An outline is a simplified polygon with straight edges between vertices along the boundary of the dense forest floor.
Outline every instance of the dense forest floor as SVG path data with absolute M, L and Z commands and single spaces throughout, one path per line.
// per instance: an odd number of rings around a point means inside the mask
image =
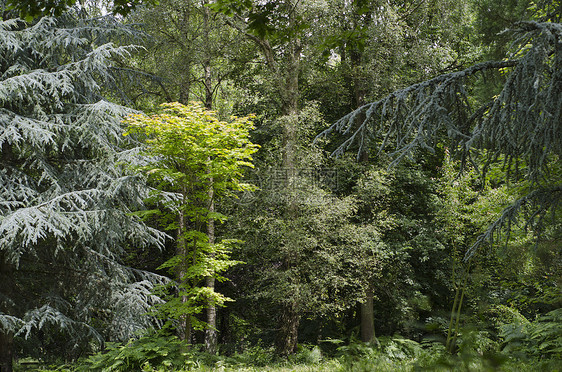
M 352 363 L 347 362 L 343 359 L 329 359 L 314 363 L 294 363 L 288 362 L 262 366 L 256 366 L 241 364 L 218 363 L 214 365 L 198 365 L 194 367 L 177 368 L 144 366 L 141 371 L 176 371 L 180 372 L 187 371 L 200 372 L 204 371 L 243 372 L 265 371 L 270 372 L 306 372 L 319 371 L 332 372 L 355 371 L 472 371 L 549 371 L 560 371 L 560 361 L 553 360 L 524 362 L 516 361 L 509 361 L 497 366 L 485 359 L 475 359 L 468 361 L 458 360 L 452 363 L 437 363 L 423 366 L 416 358 L 398 361 L 381 357 L 373 360 L 356 361 Z M 34 368 L 30 369 L 25 367 L 16 368 L 15 371 L 76 371 L 73 367 L 68 366 L 55 368 L 51 367 Z
M 66 371 L 70 372 L 87 371 L 225 371 L 254 371 L 297 372 L 320 371 L 338 372 L 349 371 L 543 371 L 553 372 L 562 370 L 562 360 L 555 358 L 517 356 L 505 352 L 490 350 L 484 350 L 478 345 L 461 346 L 455 356 L 446 352 L 442 344 L 435 342 L 419 344 L 411 340 L 400 338 L 386 338 L 378 345 L 371 345 L 359 342 L 340 347 L 335 351 L 323 352 L 320 347 L 311 345 L 299 345 L 299 351 L 287 358 L 281 358 L 276 355 L 273 348 L 252 347 L 243 353 L 236 353 L 230 356 L 214 355 L 192 349 L 186 352 L 179 353 L 154 345 L 161 345 L 156 337 L 150 347 L 141 348 L 121 345 L 109 347 L 107 351 L 79 361 L 71 365 L 43 364 L 35 360 L 22 360 L 15 367 L 14 371 Z

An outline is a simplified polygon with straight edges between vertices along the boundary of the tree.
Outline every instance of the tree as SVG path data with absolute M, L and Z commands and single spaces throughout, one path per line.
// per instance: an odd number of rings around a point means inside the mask
M 208 110 L 217 109 L 220 116 L 227 116 L 231 111 L 231 105 L 236 102 L 230 80 L 247 60 L 253 57 L 254 52 L 248 53 L 245 39 L 237 37 L 237 32 L 223 22 L 224 15 L 212 11 L 207 0 L 186 0 L 182 1 L 161 1 L 157 6 L 141 9 L 128 18 L 130 22 L 142 22 L 144 31 L 150 35 L 146 53 L 135 60 L 129 61 L 128 68 L 132 70 L 141 69 L 147 72 L 144 79 L 139 81 L 131 80 L 130 88 L 135 99 L 134 104 L 138 107 L 149 107 L 163 101 L 177 101 L 186 105 L 192 98 L 202 101 Z M 217 344 L 216 321 L 216 308 L 210 305 L 207 310 L 208 326 L 205 331 L 205 344 L 208 352 L 214 353 Z M 209 244 L 213 243 L 215 226 L 213 219 L 209 219 L 207 224 Z M 208 287 L 214 288 L 214 277 L 208 277 Z M 214 204 L 210 204 L 209 209 L 214 211 Z
M 215 200 L 227 196 L 233 196 L 232 192 L 252 188 L 240 181 L 243 167 L 251 167 L 252 154 L 257 151 L 258 146 L 251 143 L 248 138 L 252 124 L 249 117 L 235 118 L 228 122 L 218 120 L 215 113 L 195 104 L 184 106 L 178 103 L 162 104 L 163 112 L 154 116 L 132 115 L 125 120 L 129 127 L 127 134 L 132 133 L 147 135 L 146 152 L 148 164 L 137 168 L 158 185 L 153 197 L 161 209 L 141 213 L 145 215 L 159 214 L 167 230 L 177 230 L 176 255 L 160 267 L 170 268 L 176 279 L 177 295 L 158 307 L 166 318 L 180 320 L 179 336 L 187 342 L 191 342 L 192 330 L 216 326 L 199 321 L 195 316 L 208 307 L 222 306 L 230 299 L 214 291 L 214 285 L 208 285 L 210 279 L 223 281 L 221 273 L 238 262 L 229 259 L 228 252 L 234 241 L 230 240 L 214 243 L 214 235 L 207 234 L 209 221 L 222 221 L 227 217 L 213 211 Z
M 341 154 L 355 144 L 366 146 L 373 140 L 383 143 L 378 148 L 383 149 L 393 141 L 396 145 L 394 164 L 419 148 L 430 150 L 446 135 L 451 142 L 451 148 L 461 155 L 464 163 L 470 161 L 477 165 L 476 154 L 484 154 L 485 160 L 480 169 L 485 173 L 489 164 L 503 155 L 508 174 L 524 176 L 528 183 L 528 192 L 506 208 L 500 218 L 493 223 L 467 253 L 467 257 L 471 256 L 479 245 L 487 239 L 492 240 L 502 227 L 509 227 L 520 216 L 526 215 L 527 226 L 538 227 L 545 217 L 559 207 L 562 191 L 562 185 L 551 170 L 562 154 L 562 137 L 558 135 L 562 125 L 562 93 L 559 88 L 562 83 L 562 48 L 559 41 L 562 36 L 562 25 L 553 22 L 519 22 L 515 30 L 514 52 L 506 60 L 484 62 L 456 72 L 442 75 L 397 91 L 377 101 L 365 105 L 342 118 L 318 136 L 326 136 L 335 131 L 353 133 L 337 149 L 334 154 Z M 474 94 L 473 87 L 480 76 L 499 71 L 506 75 L 500 94 L 483 98 Z M 365 114 L 365 119 L 357 127 L 356 116 Z
M 174 1 L 166 0 L 160 2 L 157 6 L 138 9 L 125 19 L 129 23 L 140 23 L 148 36 L 146 44 L 147 51 L 135 59 L 129 61 L 126 67 L 130 70 L 140 70 L 145 72 L 145 79 L 131 79 L 128 88 L 136 107 L 151 109 L 161 103 L 177 101 L 185 105 L 194 100 L 204 102 L 207 108 L 217 110 L 221 116 L 227 116 L 232 112 L 231 107 L 236 101 L 237 92 L 233 87 L 232 79 L 239 75 L 256 53 L 252 45 L 238 35 L 237 31 L 225 24 L 223 14 L 212 11 L 207 0 L 190 0 Z
M 325 75 L 340 73 L 344 76 L 343 81 L 350 86 L 342 88 L 351 99 L 343 104 L 339 94 L 330 89 L 321 89 L 320 99 L 336 96 L 336 105 L 361 106 L 365 101 L 368 94 L 378 94 L 382 88 L 388 91 L 392 88 L 380 83 L 380 67 L 389 65 L 385 59 L 389 54 L 395 55 L 397 61 L 392 67 L 407 65 L 398 56 L 404 55 L 405 45 L 411 43 L 411 34 L 422 40 L 415 30 L 426 23 L 424 15 L 436 12 L 433 8 L 424 4 L 420 11 L 414 2 L 405 5 L 399 2 L 390 4 L 386 2 L 348 1 L 317 2 L 313 1 L 246 1 L 220 0 L 211 5 L 214 9 L 230 16 L 227 22 L 257 45 L 262 53 L 262 63 L 266 65 L 272 99 L 272 105 L 277 105 L 277 115 L 282 115 L 269 130 L 281 129 L 281 159 L 276 168 L 297 175 L 299 167 L 312 167 L 299 159 L 299 138 L 302 110 L 309 105 L 303 103 L 303 92 L 308 93 L 307 77 L 313 81 L 316 70 L 329 70 L 320 80 L 326 80 Z M 294 309 L 301 307 L 287 301 L 282 306 L 286 316 L 281 320 L 277 348 L 283 354 L 288 354 L 295 349 L 300 315 Z M 287 240 L 278 246 L 279 250 L 286 253 L 285 262 L 277 269 L 291 273 L 296 272 L 302 258 L 297 240 Z M 288 221 L 298 220 L 298 206 L 306 208 L 299 195 L 285 199 L 294 206 L 283 207 Z M 442 48 L 423 48 L 427 45 L 446 44 L 439 36 L 430 35 L 420 48 L 430 56 L 432 50 L 442 50 Z M 288 190 L 291 183 L 299 183 L 298 177 L 289 176 L 285 181 Z M 389 26 L 398 20 L 403 31 L 397 32 Z M 436 28 L 434 23 L 439 24 L 441 17 L 434 17 L 435 21 L 422 30 Z M 370 88 L 364 82 L 374 80 L 380 85 Z M 440 27 L 439 31 L 453 33 L 448 25 Z M 419 59 L 420 52 L 410 56 L 408 62 Z M 463 17 L 453 12 L 454 16 L 442 17 L 448 20 Z M 333 109 L 333 101 L 326 104 L 326 112 Z M 434 66 L 444 63 L 427 62 L 433 72 Z M 328 63 L 320 54 L 328 50 Z M 446 13 L 449 8 L 436 6 L 440 12 Z M 371 339 L 374 332 L 372 328 L 366 339 Z M 329 57 L 334 59 L 331 68 Z M 307 98 L 319 98 L 309 94 Z M 433 61 L 437 58 L 426 58 Z M 299 257 L 293 260 L 290 256 Z
M 24 18 L 28 21 L 32 21 L 34 17 L 51 16 L 60 16 L 76 4 L 78 0 L 6 0 L 7 8 L 15 10 L 20 17 Z M 154 0 L 105 0 L 99 1 L 79 0 L 78 3 L 83 6 L 86 3 L 95 3 L 96 6 L 101 5 L 110 9 L 114 13 L 122 16 L 126 15 L 136 8 L 142 5 L 153 5 L 158 1 Z
M 318 137 L 326 136 L 334 131 L 346 134 L 344 141 L 333 154 L 341 155 L 345 150 L 358 147 L 357 159 L 363 158 L 363 152 L 378 147 L 379 152 L 385 151 L 393 142 L 396 146 L 393 166 L 406 156 L 420 157 L 419 149 L 432 150 L 449 136 L 455 149 L 463 158 L 464 163 L 472 161 L 480 167 L 483 176 L 501 159 L 505 159 L 506 171 L 501 182 L 517 182 L 520 189 L 527 191 L 512 203 L 495 222 L 489 221 L 488 229 L 466 249 L 465 259 L 469 260 L 484 241 L 496 237 L 504 226 L 509 231 L 516 231 L 515 225 L 520 217 L 526 227 L 532 227 L 536 232 L 553 231 L 548 226 L 556 225 L 554 212 L 560 205 L 560 187 L 557 166 L 560 156 L 560 135 L 553 143 L 554 135 L 560 128 L 560 85 L 560 48 L 556 41 L 560 39 L 560 25 L 551 23 L 522 22 L 519 26 L 510 60 L 483 63 L 456 73 L 448 74 L 398 90 L 383 98 L 363 106 L 342 118 Z M 551 20 L 559 19 L 556 14 L 557 4 L 543 4 L 545 11 L 533 10 Z M 501 93 L 485 79 L 491 76 L 504 83 Z M 462 299 L 461 294 L 454 302 L 459 316 Z M 554 222 L 547 222 L 547 217 L 552 217 Z
M 295 180 L 294 174 L 297 167 L 296 151 L 299 116 L 299 82 L 303 50 L 303 40 L 306 36 L 305 30 L 308 26 L 307 17 L 312 16 L 315 3 L 306 3 L 292 0 L 276 1 L 251 1 L 243 2 L 228 0 L 219 0 L 211 5 L 214 10 L 229 15 L 228 24 L 254 43 L 259 49 L 268 70 L 279 112 L 282 117 L 279 121 L 282 131 L 282 156 L 279 168 L 288 171 L 289 176 L 284 180 L 286 189 L 290 189 Z M 286 355 L 292 353 L 296 350 L 298 330 L 300 315 L 297 310 L 298 305 L 293 298 L 288 298 L 281 302 L 282 314 L 280 318 L 277 348 L 280 353 Z M 278 248 L 285 253 L 280 270 L 290 273 L 293 266 L 298 265 L 298 240 L 288 239 Z M 291 197 L 286 200 L 285 217 L 289 220 L 295 219 L 298 214 L 298 201 Z
M 554 309 L 561 299 L 559 295 L 551 296 L 555 290 L 559 268 L 554 258 L 561 252 L 546 248 L 560 240 L 560 220 L 554 219 L 545 220 L 538 239 L 523 226 L 512 226 L 500 250 L 480 250 L 467 259 L 463 258 L 482 232 L 501 215 L 502 211 L 525 193 L 526 181 L 506 182 L 506 171 L 502 169 L 502 161 L 491 163 L 484 179 L 471 165 L 466 165 L 463 173 L 459 174 L 459 164 L 451 161 L 446 155 L 439 187 L 441 196 L 437 222 L 442 240 L 450 257 L 447 261 L 451 262 L 451 283 L 454 294 L 451 299 L 452 307 L 447 334 L 447 348 L 451 353 L 457 349 L 456 341 L 462 314 L 465 321 L 473 314 L 472 321 L 476 317 L 488 319 L 488 326 L 497 326 L 497 317 L 506 302 L 522 316 L 528 316 L 530 308 L 534 312 L 540 307 L 545 314 L 549 308 Z M 527 290 L 524 295 L 519 288 L 525 288 L 531 281 L 537 290 Z M 559 172 L 559 165 L 554 164 L 550 171 Z M 499 296 L 483 288 L 494 288 L 495 293 L 503 293 Z M 534 276 L 540 272 L 541 278 Z
M 342 320 L 364 298 L 369 278 L 379 278 L 384 248 L 377 225 L 353 224 L 357 203 L 354 196 L 338 197 L 338 183 L 344 178 L 320 149 L 310 147 L 311 136 L 324 121 L 314 105 L 301 108 L 297 130 L 295 174 L 290 175 L 289 170 L 278 167 L 281 162 L 281 131 L 282 119 L 276 123 L 277 135 L 270 142 L 263 144 L 260 161 L 248 176 L 261 188 L 229 206 L 221 205 L 221 209 L 229 207 L 233 216 L 223 227 L 230 235 L 245 240 L 244 248 L 237 251 L 235 258 L 247 263 L 234 268 L 229 274 L 234 284 L 225 288 L 229 295 L 238 300 L 229 307 L 230 319 L 240 319 L 253 325 L 248 338 L 259 337 L 265 342 L 275 342 L 276 346 L 286 345 L 281 327 L 286 323 L 294 329 L 288 344 L 331 337 L 345 337 L 342 333 L 334 334 L 334 329 L 343 325 Z M 296 318 L 287 319 L 282 307 L 291 307 Z M 281 353 L 292 353 L 293 349 L 277 350 Z M 294 206 L 290 219 L 286 210 Z M 293 183 L 287 186 L 287 179 L 291 175 Z M 233 341 L 238 341 L 239 336 L 232 333 Z M 272 329 L 272 318 L 278 326 Z M 283 265 L 289 259 L 290 267 Z
M 131 110 L 104 99 L 101 87 L 108 93 L 116 82 L 112 77 L 112 66 L 116 60 L 127 57 L 136 50 L 134 46 L 111 43 L 117 37 L 127 40 L 133 32 L 116 24 L 108 17 L 89 20 L 70 12 L 58 18 L 44 17 L 29 25 L 20 19 L 5 19 L 0 24 L 1 52 L 0 110 L 0 284 L 0 362 L 2 371 L 10 371 L 15 337 L 24 337 L 26 342 L 36 343 L 35 352 L 60 346 L 61 356 L 69 357 L 89 348 L 91 339 L 101 342 L 106 338 L 127 339 L 137 331 L 154 324 L 150 318 L 141 315 L 160 299 L 150 294 L 154 284 L 165 282 L 164 277 L 123 266 L 122 256 L 128 246 L 143 248 L 162 246 L 164 234 L 148 227 L 129 212 L 143 208 L 142 200 L 148 195 L 148 189 L 139 177 L 126 175 L 123 163 L 136 163 L 133 142 L 122 136 L 121 117 Z
M 327 117 L 336 120 L 343 115 L 342 108 L 346 112 L 357 109 L 370 100 L 378 99 L 399 88 L 420 80 L 463 66 L 477 58 L 479 50 L 472 41 L 471 22 L 472 12 L 469 1 L 433 1 L 429 2 L 409 1 L 342 1 L 330 1 L 319 25 L 311 25 L 317 38 L 316 42 L 323 50 L 324 60 L 320 59 L 314 72 L 309 73 L 309 79 L 302 79 L 306 98 L 320 101 L 320 109 Z M 371 318 L 374 292 L 363 301 L 361 311 L 370 316 L 363 317 L 362 340 L 367 342 L 373 340 L 375 332 Z M 368 146 L 358 150 L 358 160 L 363 163 L 369 162 Z M 365 113 L 354 116 L 358 126 L 365 120 Z M 419 201 L 415 190 L 409 189 L 411 197 Z M 372 156 L 371 163 L 382 163 L 382 159 Z M 412 214 L 404 219 L 417 218 Z

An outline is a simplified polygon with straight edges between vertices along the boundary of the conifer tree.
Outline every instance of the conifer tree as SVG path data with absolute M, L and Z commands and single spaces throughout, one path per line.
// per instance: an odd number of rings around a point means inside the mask
M 560 207 L 562 187 L 556 166 L 562 155 L 562 64 L 562 23 L 527 21 L 518 23 L 510 32 L 513 37 L 511 53 L 504 60 L 483 62 L 459 71 L 439 76 L 394 92 L 381 99 L 364 105 L 340 119 L 317 137 L 327 136 L 334 131 L 342 133 L 347 137 L 333 154 L 337 155 L 357 145 L 361 152 L 375 142 L 381 151 L 394 144 L 394 163 L 420 148 L 433 151 L 437 143 L 448 137 L 451 146 L 462 158 L 464 163 L 471 162 L 484 172 L 493 163 L 503 159 L 508 174 L 518 181 L 524 181 L 526 191 L 522 197 L 506 208 L 500 218 L 492 224 L 467 253 L 470 257 L 480 244 L 495 237 L 497 233 L 522 219 L 525 226 L 539 228 L 544 218 Z M 494 75 L 506 78 L 499 92 L 490 92 L 484 97 L 477 88 L 482 80 Z M 361 116 L 365 118 L 358 123 L 356 119 Z
M 58 18 L 43 17 L 30 24 L 20 19 L 3 19 L 0 24 L 0 371 L 10 371 L 15 336 L 37 344 L 34 350 L 47 349 L 50 343 L 56 344 L 68 355 L 84 347 L 93 339 L 100 341 L 106 338 L 127 339 L 140 329 L 150 325 L 151 319 L 142 315 L 157 298 L 150 294 L 153 283 L 163 281 L 161 277 L 124 266 L 121 259 L 126 247 L 139 248 L 162 245 L 165 236 L 149 227 L 128 212 L 142 208 L 147 189 L 138 177 L 126 175 L 123 164 L 136 161 L 130 137 L 124 137 L 121 119 L 130 110 L 107 100 L 102 94 L 117 85 L 113 77 L 115 60 L 129 56 L 136 48 L 123 42 L 135 35 L 132 31 L 119 26 L 108 17 L 87 19 L 77 12 L 69 12 Z

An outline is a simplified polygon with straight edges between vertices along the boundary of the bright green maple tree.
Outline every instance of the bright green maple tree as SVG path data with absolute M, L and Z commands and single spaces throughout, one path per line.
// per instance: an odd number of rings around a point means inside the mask
M 215 114 L 196 102 L 186 106 L 179 103 L 161 104 L 162 112 L 151 116 L 140 114 L 131 115 L 124 120 L 129 129 L 124 135 L 135 134 L 145 137 L 145 150 L 147 164 L 135 168 L 156 184 L 152 200 L 159 208 L 146 212 L 140 212 L 145 216 L 158 215 L 168 231 L 177 230 L 176 255 L 160 267 L 167 268 L 176 276 L 176 295 L 169 297 L 167 302 L 159 307 L 160 314 L 168 319 L 180 321 L 180 336 L 189 342 L 192 329 L 202 329 L 207 326 L 194 316 L 209 306 L 222 306 L 230 299 L 215 291 L 213 286 L 205 285 L 207 277 L 220 281 L 225 280 L 221 273 L 239 262 L 230 259 L 229 252 L 236 240 L 224 240 L 218 243 L 205 230 L 210 221 L 224 221 L 227 217 L 214 211 L 214 201 L 221 197 L 235 197 L 235 192 L 254 188 L 242 182 L 244 167 L 253 167 L 251 155 L 257 151 L 259 146 L 250 142 L 248 133 L 253 127 L 250 117 L 232 117 L 230 121 L 220 121 Z

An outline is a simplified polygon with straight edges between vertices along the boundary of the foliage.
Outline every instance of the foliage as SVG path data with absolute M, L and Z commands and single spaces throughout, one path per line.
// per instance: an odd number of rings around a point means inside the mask
M 420 331 L 415 323 L 431 313 L 443 308 L 447 302 L 450 273 L 450 267 L 443 264 L 446 260 L 447 252 L 438 228 L 442 225 L 437 218 L 442 206 L 438 200 L 435 170 L 428 159 L 420 160 L 418 164 L 408 162 L 391 169 L 386 169 L 385 162 L 381 159 L 381 165 L 364 166 L 353 192 L 359 202 L 358 213 L 354 217 L 359 223 L 377 226 L 384 246 L 384 252 L 381 256 L 381 274 L 372 278 L 376 297 L 374 302 L 378 329 L 385 334 L 396 332 L 412 337 Z
M 274 314 L 276 318 L 281 316 L 275 309 L 295 303 L 294 310 L 299 320 L 315 335 L 324 332 L 324 319 L 339 317 L 362 300 L 370 279 L 380 275 L 384 248 L 377 226 L 351 223 L 357 207 L 355 198 L 336 195 L 337 184 L 341 179 L 338 169 L 332 167 L 320 150 L 307 145 L 316 128 L 322 124 L 322 118 L 315 105 L 311 104 L 301 110 L 298 120 L 296 142 L 293 149 L 295 158 L 294 169 L 284 168 L 279 148 L 284 145 L 280 133 L 286 117 L 270 125 L 276 130 L 275 136 L 267 145 L 269 152 L 263 153 L 255 171 L 249 175 L 261 188 L 232 206 L 233 217 L 225 226 L 231 235 L 245 240 L 244 249 L 237 252 L 236 258 L 247 263 L 233 270 L 229 275 L 237 284 L 230 296 L 239 299 L 231 308 L 237 316 L 250 324 L 245 334 L 251 342 L 258 337 L 267 343 L 274 337 L 276 332 L 271 332 L 271 318 L 266 314 Z
M 229 16 L 248 14 L 247 27 L 249 32 L 257 37 L 279 43 L 288 41 L 296 35 L 309 27 L 304 21 L 303 16 L 297 9 L 298 3 L 294 3 L 290 0 L 276 1 L 267 1 L 263 2 L 247 0 L 243 1 L 235 0 L 219 0 L 210 5 L 214 10 Z M 298 27 L 292 22 L 285 22 L 295 16 Z M 309 6 L 312 4 L 303 4 Z
M 227 280 L 221 274 L 229 268 L 242 262 L 229 259 L 230 250 L 228 246 L 230 242 L 224 242 L 203 248 L 199 247 L 195 254 L 189 253 L 184 256 L 176 256 L 158 268 L 170 268 L 170 273 L 175 274 L 179 266 L 185 266 L 185 262 L 193 262 L 181 277 L 182 282 L 174 282 L 158 287 L 154 293 L 167 300 L 163 303 L 156 305 L 153 314 L 157 316 L 170 325 L 173 321 L 189 316 L 202 313 L 209 305 L 222 307 L 228 302 L 233 300 L 203 285 L 202 280 L 208 277 L 213 277 L 220 281 Z M 207 328 L 207 324 L 195 317 L 190 317 L 191 327 L 196 330 Z
M 150 370 L 154 367 L 175 368 L 185 367 L 187 354 L 184 350 L 184 345 L 182 341 L 173 336 L 160 336 L 156 334 L 149 334 L 135 340 L 130 340 L 127 344 L 107 343 L 104 351 L 94 355 L 83 361 L 76 368 L 77 371 L 141 371 Z
M 253 348 L 244 353 L 227 356 L 210 355 L 194 350 L 182 352 L 180 347 L 181 343 L 177 338 L 157 336 L 145 337 L 121 346 L 111 345 L 105 353 L 95 355 L 73 366 L 62 366 L 56 369 L 40 368 L 44 371 L 76 371 L 93 370 L 116 371 L 136 370 L 149 371 L 230 371 L 251 372 L 258 371 L 299 372 L 328 371 L 333 372 L 356 371 L 481 371 L 499 370 L 506 371 L 548 371 L 557 370 L 559 360 L 555 358 L 531 359 L 526 360 L 510 359 L 507 354 L 491 351 L 480 352 L 476 344 L 481 336 L 466 330 L 465 351 L 457 355 L 449 355 L 442 344 L 429 341 L 420 343 L 397 336 L 380 338 L 380 346 L 356 342 L 338 348 L 338 354 L 333 356 L 325 355 L 320 348 L 299 344 L 299 351 L 288 359 L 280 359 L 274 356 L 274 349 Z M 180 361 L 180 356 L 186 360 Z
M 211 178 L 215 197 L 230 196 L 232 191 L 241 191 L 252 187 L 241 182 L 242 167 L 252 167 L 251 155 L 256 152 L 259 146 L 252 144 L 248 138 L 252 124 L 249 117 L 240 118 L 234 117 L 228 122 L 218 120 L 213 112 L 205 109 L 200 104 L 183 105 L 178 103 L 162 104 L 163 113 L 151 116 L 135 114 L 126 118 L 125 123 L 129 126 L 125 135 L 134 133 L 146 135 L 147 146 L 145 150 L 149 164 L 138 167 L 138 171 L 143 173 L 162 187 L 167 186 L 171 192 L 181 192 L 186 188 L 194 192 L 192 199 L 203 199 L 209 189 L 201 186 L 210 183 Z M 189 203 L 183 203 L 180 208 L 187 208 Z
M 177 286 L 177 293 L 169 298 L 167 302 L 158 306 L 158 310 L 166 320 L 189 318 L 188 328 L 202 329 L 205 325 L 192 315 L 201 313 L 206 306 L 222 306 L 230 299 L 201 284 L 204 279 L 210 277 L 220 281 L 226 279 L 220 274 L 239 262 L 229 259 L 229 251 L 235 240 L 224 240 L 220 243 L 210 242 L 204 230 L 209 220 L 223 221 L 226 217 L 212 210 L 211 206 L 215 199 L 233 195 L 232 191 L 241 191 L 252 187 L 241 182 L 242 167 L 252 167 L 252 154 L 257 151 L 258 146 L 251 143 L 248 138 L 251 125 L 250 118 L 233 118 L 228 122 L 218 120 L 214 113 L 197 104 L 186 106 L 176 103 L 162 104 L 163 112 L 152 116 L 137 114 L 125 118 L 129 129 L 124 135 L 137 134 L 146 136 L 146 147 L 144 152 L 147 157 L 147 165 L 137 166 L 135 170 L 144 174 L 157 185 L 152 194 L 152 199 L 161 208 L 140 213 L 145 216 L 158 215 L 167 230 L 177 230 L 176 255 L 159 267 L 168 270 L 177 277 L 177 282 L 159 290 L 163 296 L 172 286 Z
M 556 369 L 560 353 L 561 220 L 555 210 L 560 206 L 561 38 L 561 1 L 533 0 L 354 0 L 188 0 L 134 1 L 88 0 L 8 1 L 0 28 L 0 152 L 0 370 L 13 355 L 5 352 L 14 341 L 16 357 L 57 358 L 63 362 L 103 348 L 103 340 L 128 340 L 146 327 L 167 325 L 163 332 L 181 331 L 178 338 L 150 334 L 125 344 L 110 343 L 81 368 L 153 370 L 495 370 Z M 121 117 L 134 111 L 115 104 L 120 102 L 152 112 L 162 101 L 187 103 L 195 97 L 218 112 L 210 112 L 197 105 L 166 104 L 150 116 L 137 112 L 122 122 Z M 366 345 L 355 341 L 356 334 L 370 326 L 375 326 L 378 342 Z M 103 12 L 121 4 L 134 12 L 114 17 Z M 256 112 L 256 117 L 225 119 L 231 112 Z M 488 250 L 475 248 L 488 239 L 505 243 Z M 218 349 L 208 347 L 211 334 L 218 335 Z M 10 19 L 18 13 L 30 15 L 27 21 Z M 260 188 L 249 187 L 242 179 L 252 179 Z M 336 141 L 313 137 L 321 131 Z M 206 354 L 195 345 L 204 339 Z M 59 13 L 59 18 L 30 16 Z M 357 150 L 356 161 L 344 150 Z M 447 159 L 449 150 L 460 162 Z
M 414 1 L 355 1 L 333 0 L 320 10 L 315 10 L 319 20 L 311 24 L 314 45 L 323 53 L 314 67 L 306 69 L 303 75 L 304 86 L 303 91 L 307 98 L 319 101 L 322 112 L 331 123 L 369 101 L 378 99 L 395 90 L 475 62 L 480 58 L 481 48 L 474 40 L 473 20 L 474 14 L 470 1 L 456 0 L 443 0 L 421 3 Z
M 224 15 L 212 12 L 206 1 L 186 0 L 179 1 L 161 0 L 157 6 L 140 8 L 126 18 L 126 22 L 142 24 L 143 31 L 147 34 L 146 51 L 133 60 L 128 60 L 128 69 L 135 70 L 139 69 L 145 72 L 142 79 L 132 79 L 127 86 L 135 106 L 149 111 L 162 102 L 179 102 L 185 105 L 194 100 L 204 102 L 206 107 L 217 110 L 219 117 L 228 117 L 232 112 L 232 107 L 241 99 L 253 99 L 244 95 L 241 87 L 236 87 L 235 80 L 240 80 L 250 67 L 249 63 L 255 56 L 255 50 L 229 26 L 224 23 Z
M 15 10 L 20 17 L 25 19 L 30 23 L 34 18 L 46 16 L 60 16 L 76 4 L 77 0 L 6 0 L 8 8 Z M 154 5 L 158 0 L 111 0 L 99 2 L 94 0 L 96 6 L 101 5 L 111 8 L 114 13 L 124 16 L 137 7 L 144 5 Z M 78 2 L 83 5 L 84 1 Z
M 501 331 L 500 335 L 503 340 L 503 351 L 522 359 L 541 358 L 547 358 L 560 359 L 562 355 L 562 309 L 557 309 L 539 317 L 532 322 L 523 321 L 505 324 L 500 327 Z
M 9 338 L 16 334 L 16 341 L 34 355 L 56 351 L 62 357 L 69 357 L 88 350 L 106 338 L 126 340 L 139 330 L 153 325 L 153 319 L 141 315 L 160 300 L 150 293 L 154 285 L 164 283 L 166 279 L 156 274 L 126 267 L 122 260 L 126 248 L 132 246 L 139 250 L 162 246 L 165 236 L 130 214 L 131 210 L 142 210 L 149 190 L 141 179 L 126 174 L 123 163 L 136 163 L 134 151 L 129 151 L 137 144 L 122 136 L 121 117 L 132 111 L 104 98 L 102 92 L 109 92 L 116 84 L 111 70 L 114 62 L 131 55 L 137 47 L 129 44 L 120 45 L 118 40 L 125 42 L 134 36 L 132 30 L 118 25 L 107 18 L 86 19 L 72 11 L 59 18 L 45 17 L 30 25 L 18 18 L 0 21 L 1 57 L 0 62 L 0 150 L 0 281 L 3 287 L 0 302 L 0 336 Z M 3 354 L 10 347 L 3 344 L 0 348 Z
M 560 136 L 556 136 L 561 120 L 560 92 L 556 87 L 561 84 L 560 68 L 562 49 L 556 40 L 562 35 L 562 25 L 555 23 L 522 22 L 516 30 L 515 49 L 509 60 L 484 62 L 460 71 L 439 76 L 394 92 L 380 100 L 364 105 L 336 122 L 318 137 L 326 136 L 335 131 L 349 134 L 346 140 L 334 151 L 335 155 L 341 154 L 355 144 L 359 145 L 359 155 L 369 146 L 370 141 L 378 141 L 381 151 L 394 142 L 396 146 L 394 163 L 413 153 L 414 149 L 420 148 L 432 151 L 444 134 L 448 136 L 454 150 L 460 150 L 465 161 L 473 160 L 473 152 L 477 150 L 488 150 L 488 162 L 496 161 L 500 156 L 505 156 L 507 168 L 526 175 L 531 186 L 526 195 L 515 201 L 489 229 L 470 251 L 469 256 L 484 239 L 492 239 L 501 226 L 508 226 L 527 205 L 535 212 L 528 221 L 531 225 L 540 221 L 545 212 L 558 206 L 560 198 L 560 186 L 555 179 L 553 183 L 543 182 L 543 177 L 548 174 L 553 160 L 560 158 L 562 146 Z M 475 101 L 470 95 L 469 85 L 476 75 L 501 69 L 510 72 L 500 94 L 484 102 Z M 363 115 L 364 119 L 357 121 Z

